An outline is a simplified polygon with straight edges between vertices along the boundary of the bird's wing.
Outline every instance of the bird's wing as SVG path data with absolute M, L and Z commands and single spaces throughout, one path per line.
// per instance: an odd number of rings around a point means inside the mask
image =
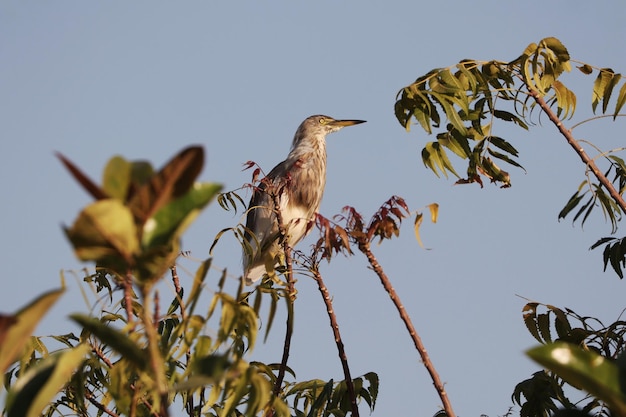
M 275 238 L 278 230 L 274 208 L 275 203 L 271 193 L 279 193 L 279 207 L 282 212 L 288 200 L 286 193 L 281 192 L 289 165 L 285 160 L 274 168 L 261 182 L 254 190 L 248 208 L 246 223 L 246 232 L 245 237 L 249 244 L 248 249 L 244 248 L 243 258 L 244 274 L 247 284 L 255 281 L 261 277 L 265 271 L 265 261 L 264 257 L 268 255 L 268 246 Z
M 257 250 L 257 241 L 262 248 L 268 237 L 277 232 L 276 217 L 274 210 L 274 201 L 271 192 L 280 192 L 280 188 L 285 184 L 280 183 L 284 181 L 285 175 L 288 170 L 288 164 L 286 160 L 275 166 L 254 190 L 248 208 L 246 223 L 246 228 L 255 235 L 256 239 L 252 236 L 248 235 L 246 236 L 255 251 Z M 287 198 L 284 192 L 279 194 L 279 202 L 281 211 L 287 202 Z

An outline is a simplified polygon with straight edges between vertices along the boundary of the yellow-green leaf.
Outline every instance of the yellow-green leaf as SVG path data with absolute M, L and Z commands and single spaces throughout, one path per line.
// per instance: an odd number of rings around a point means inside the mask
M 414 229 L 415 235 L 419 245 L 423 248 L 424 248 L 420 235 L 420 231 L 419 231 L 421 224 L 423 220 L 423 214 L 421 213 L 417 213 L 416 216 L 414 223 Z
M 102 184 L 102 188 L 109 196 L 123 201 L 126 199 L 131 180 L 131 173 L 132 167 L 130 163 L 120 156 L 115 156 L 109 160 L 103 172 Z
M 609 404 L 612 411 L 619 415 L 626 415 L 626 399 L 621 392 L 618 367 L 614 362 L 590 350 L 584 350 L 578 346 L 562 342 L 554 342 L 528 350 L 527 355 L 540 364 L 555 373 L 564 380 L 573 386 L 583 389 Z
M 626 83 L 624 83 L 620 89 L 617 100 L 613 117 L 614 121 L 615 119 L 626 102 Z
M 51 307 L 58 299 L 64 291 L 64 289 L 58 289 L 45 293 L 24 307 L 13 316 L 14 320 L 4 329 L 3 333 L 4 341 L 0 345 L 0 372 L 4 373 L 13 362 L 17 360 L 22 350 L 26 345 L 32 333 L 40 321 Z
M 171 241 L 180 237 L 186 228 L 190 225 L 200 212 L 217 194 L 222 189 L 222 185 L 211 183 L 196 183 L 186 194 L 179 198 L 172 201 L 157 211 L 153 217 L 146 222 L 142 239 L 142 245 L 146 248 L 167 244 Z
M 604 68 L 599 71 L 599 73 L 594 82 L 592 100 L 592 109 L 595 114 L 597 106 L 603 99 L 605 95 L 606 87 L 613 77 L 614 72 L 609 68 Z
M 125 333 L 106 324 L 95 318 L 80 314 L 74 314 L 69 317 L 80 325 L 86 330 L 94 335 L 102 342 L 107 345 L 121 355 L 131 363 L 135 364 L 139 369 L 147 369 L 148 363 L 148 358 L 144 351 Z
M 439 205 L 436 203 L 432 203 L 428 205 L 428 207 L 430 211 L 431 217 L 431 221 L 432 223 L 436 223 L 438 218 L 438 211 Z
M 86 356 L 91 350 L 90 345 L 82 344 L 72 349 L 65 350 L 58 354 L 50 356 L 28 369 L 24 374 L 20 376 L 7 395 L 7 417 L 33 417 L 40 416 L 44 410 L 70 379 L 77 369 L 84 361 Z
M 84 261 L 99 261 L 108 257 L 120 257 L 127 261 L 131 259 L 133 254 L 137 253 L 139 245 L 135 224 L 131 211 L 118 199 L 104 199 L 91 204 L 82 211 L 72 227 L 65 231 L 74 248 L 77 256 Z

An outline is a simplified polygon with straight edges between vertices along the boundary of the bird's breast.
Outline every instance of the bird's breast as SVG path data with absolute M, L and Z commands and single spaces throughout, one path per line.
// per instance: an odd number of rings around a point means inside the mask
M 303 167 L 294 167 L 291 173 L 291 180 L 288 188 L 290 193 L 290 200 L 292 204 L 306 208 L 309 213 L 309 217 L 319 210 L 324 190 L 326 178 L 325 169 L 317 167 Z

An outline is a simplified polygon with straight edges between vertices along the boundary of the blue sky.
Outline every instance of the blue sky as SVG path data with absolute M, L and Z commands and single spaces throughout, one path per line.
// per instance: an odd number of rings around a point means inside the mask
M 429 138 L 416 127 L 409 134 L 396 122 L 392 109 L 397 91 L 432 68 L 448 66 L 464 58 L 512 60 L 529 44 L 551 35 L 561 39 L 575 59 L 625 72 L 626 3 L 457 1 L 427 2 L 300 2 L 296 1 L 256 2 L 68 2 L 3 1 L 0 5 L 0 149 L 2 153 L 0 223 L 4 290 L 0 292 L 0 311 L 13 311 L 43 291 L 59 286 L 59 271 L 81 269 L 61 231 L 90 200 L 52 155 L 60 150 L 96 179 L 111 155 L 149 159 L 158 167 L 187 144 L 203 143 L 209 159 L 201 180 L 221 182 L 230 190 L 248 181 L 251 173 L 241 171 L 242 164 L 252 159 L 268 171 L 285 157 L 297 126 L 308 115 L 322 113 L 338 118 L 366 119 L 368 123 L 337 132 L 328 139 L 328 181 L 321 212 L 329 218 L 350 204 L 369 217 L 390 195 L 401 195 L 414 210 L 436 201 L 441 206 L 439 223 L 422 227 L 422 237 L 429 251 L 419 248 L 408 221 L 400 238 L 374 248 L 439 370 L 457 415 L 502 415 L 507 411 L 515 384 L 539 369 L 522 352 L 535 344 L 521 321 L 522 297 L 561 306 L 611 322 L 622 313 L 624 284 L 612 273 L 602 273 L 601 253 L 587 248 L 611 229 L 599 215 L 582 230 L 556 218 L 559 211 L 584 177 L 579 160 L 552 127 L 545 123 L 526 132 L 499 125 L 496 132 L 517 146 L 527 173 L 511 168 L 513 188 L 453 186 L 451 180 L 438 179 L 421 164 L 420 149 Z M 332 293 L 353 375 L 375 370 L 382 380 L 376 415 L 433 415 L 440 402 L 392 305 L 362 257 L 356 256 L 322 266 L 322 273 Z M 323 304 L 312 280 L 301 277 L 296 308 L 296 329 L 290 362 L 300 378 L 343 378 Z M 204 259 L 217 232 L 240 221 L 214 204 L 198 219 L 182 243 L 197 259 Z M 72 330 L 66 314 L 87 309 L 70 273 L 67 293 L 38 331 L 42 335 Z M 578 138 L 591 140 L 604 149 L 623 146 L 619 122 L 598 121 L 575 130 Z M 573 73 L 565 79 L 578 95 L 577 121 L 589 116 L 592 78 Z M 236 241 L 225 238 L 216 249 L 214 264 L 240 275 L 240 253 Z M 282 331 L 276 326 L 267 345 L 259 347 L 251 359 L 280 361 Z M 220 274 L 215 270 L 206 285 L 214 286 Z M 314 241 L 308 237 L 299 247 L 305 248 Z

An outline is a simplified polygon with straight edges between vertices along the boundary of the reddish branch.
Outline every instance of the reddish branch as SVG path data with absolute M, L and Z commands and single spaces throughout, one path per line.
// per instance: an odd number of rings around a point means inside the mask
M 338 353 L 342 366 L 348 394 L 351 402 L 352 416 L 355 417 L 359 417 L 359 413 L 356 398 L 353 382 L 351 377 L 346 354 L 339 330 L 339 328 L 329 292 L 318 270 L 315 266 L 311 270 L 318 285 L 319 290 L 322 295 L 330 321 L 330 325 L 333 331 L 335 341 L 337 345 Z
M 388 293 L 407 329 L 421 357 L 423 363 L 429 373 L 438 394 L 442 402 L 444 410 L 448 417 L 455 417 L 455 413 L 449 400 L 443 384 L 420 338 L 411 321 L 410 317 L 406 311 L 398 295 L 371 250 L 369 241 L 366 234 L 356 238 L 360 251 L 365 254 L 372 268 L 379 278 L 383 286 Z
M 119 414 L 116 413 L 108 408 L 103 404 L 97 401 L 89 390 L 85 389 L 85 398 L 93 405 L 102 413 L 106 414 L 112 417 L 119 417 Z
M 605 188 L 613 199 L 620 207 L 625 214 L 626 212 L 626 203 L 620 194 L 615 188 L 611 181 L 600 171 L 595 162 L 585 151 L 579 143 L 573 136 L 571 131 L 565 128 L 562 122 L 546 102 L 543 97 L 540 96 L 539 92 L 527 85 L 529 94 L 546 114 L 550 120 L 555 124 L 559 131 L 585 164 L 586 164 L 597 179 Z

